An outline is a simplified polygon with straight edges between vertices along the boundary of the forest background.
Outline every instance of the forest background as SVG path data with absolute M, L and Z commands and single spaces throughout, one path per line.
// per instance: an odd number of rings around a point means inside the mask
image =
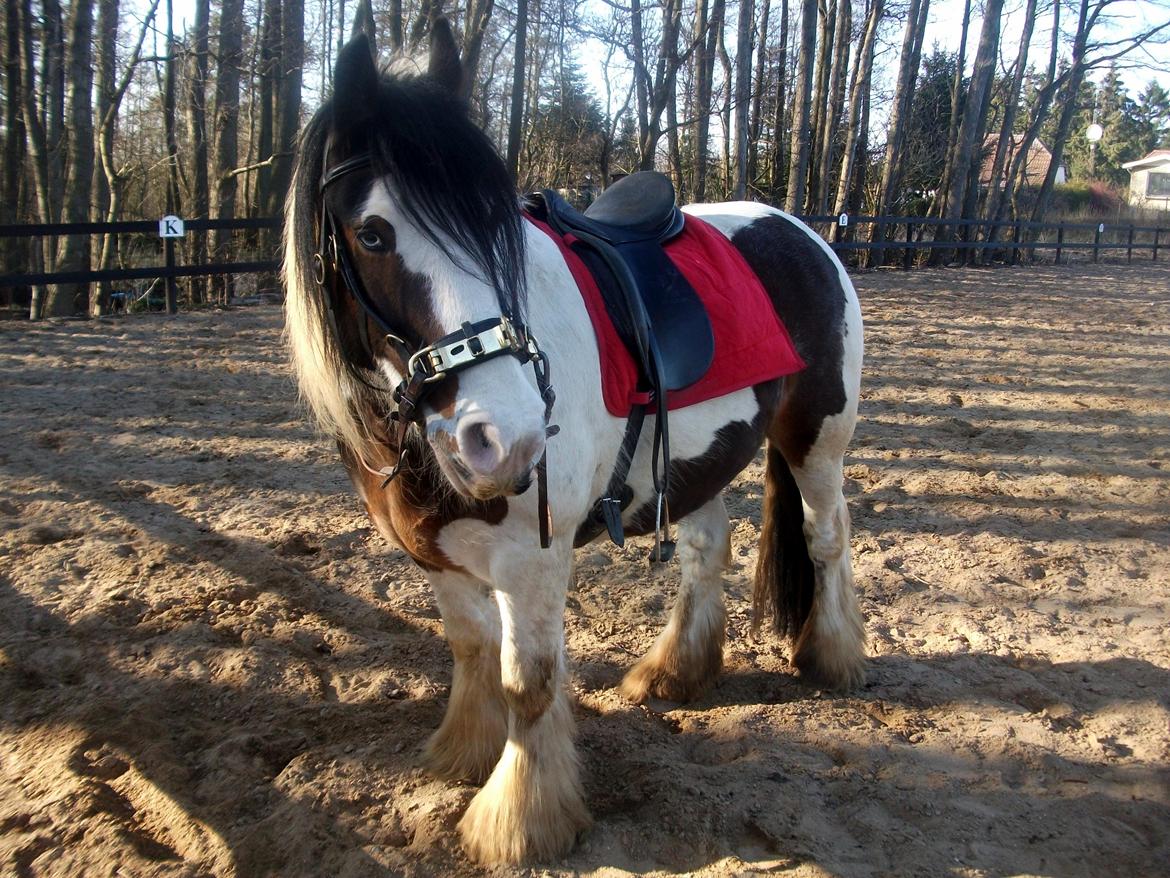
M 522 190 L 552 185 L 585 202 L 617 174 L 655 167 L 670 174 L 683 202 L 748 197 L 805 214 L 856 213 L 1041 220 L 1068 208 L 1119 212 L 1128 175 L 1121 165 L 1170 144 L 1170 96 L 1166 89 L 1170 10 L 1168 0 L 947 0 L 947 40 L 926 42 L 941 1 L 903 0 L 347 0 L 224 0 L 215 9 L 205 0 L 73 0 L 8 0 L 2 26 L 0 224 L 149 220 L 173 213 L 188 218 L 280 217 L 298 131 L 327 90 L 336 51 L 358 29 L 374 34 L 380 58 L 420 47 L 439 14 L 451 20 L 462 43 L 465 93 L 472 114 L 498 144 Z M 157 259 L 157 239 L 111 234 L 0 239 L 4 273 L 132 266 Z M 198 263 L 277 258 L 279 230 L 197 232 L 183 239 L 185 262 Z M 109 284 L 60 284 L 32 292 L 33 316 L 104 312 L 109 307 Z M 191 305 L 230 298 L 233 279 L 192 279 L 185 293 Z M 1038 141 L 1053 158 L 1040 172 L 1028 158 Z M 1098 144 L 1084 137 L 1093 122 L 1103 129 Z M 1071 182 L 1057 185 L 1060 167 Z

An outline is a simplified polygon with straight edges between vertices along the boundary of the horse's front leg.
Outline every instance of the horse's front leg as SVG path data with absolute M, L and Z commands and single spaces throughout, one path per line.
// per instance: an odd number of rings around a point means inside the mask
M 507 712 L 500 681 L 500 630 L 499 613 L 486 583 L 468 575 L 451 571 L 439 571 L 428 577 L 443 619 L 445 635 L 454 657 L 453 679 L 447 710 L 442 723 L 425 746 L 424 759 L 429 770 L 442 778 L 480 783 L 488 777 L 503 748 L 507 731 Z
M 577 834 L 591 822 L 583 798 L 573 738 L 573 720 L 565 686 L 563 613 L 571 562 L 567 546 L 520 563 L 493 564 L 493 578 L 498 584 L 496 594 L 502 625 L 500 664 L 504 699 L 508 708 L 507 742 L 491 776 L 470 804 L 459 825 L 464 844 L 472 858 L 487 863 L 514 863 L 556 860 L 570 849 Z

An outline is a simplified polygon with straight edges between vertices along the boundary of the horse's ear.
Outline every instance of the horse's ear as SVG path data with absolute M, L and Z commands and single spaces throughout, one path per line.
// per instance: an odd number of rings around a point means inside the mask
M 373 96 L 377 92 L 379 77 L 375 64 L 370 40 L 365 33 L 359 33 L 346 44 L 339 54 L 334 74 L 333 93 L 334 128 L 339 130 L 348 129 L 364 121 L 371 113 L 374 105 Z
M 427 74 L 453 93 L 460 94 L 463 78 L 463 70 L 457 45 L 449 23 L 445 17 L 441 16 L 436 18 L 432 26 Z

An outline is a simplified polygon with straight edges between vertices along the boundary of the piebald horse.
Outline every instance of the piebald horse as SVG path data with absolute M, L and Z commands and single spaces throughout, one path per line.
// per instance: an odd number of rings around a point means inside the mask
M 526 220 L 505 166 L 460 99 L 461 65 L 448 25 L 439 21 L 423 58 L 397 61 L 379 74 L 366 39 L 358 37 L 339 55 L 332 92 L 302 133 L 286 213 L 284 266 L 287 338 L 302 397 L 323 429 L 336 439 L 345 465 L 376 529 L 414 559 L 430 581 L 455 661 L 446 717 L 425 746 L 425 764 L 438 776 L 483 784 L 458 824 L 465 850 L 478 862 L 509 863 L 558 859 L 590 821 L 581 786 L 566 681 L 563 617 L 576 540 L 615 467 L 625 423 L 605 411 L 600 385 L 598 343 L 573 277 L 551 237 Z M 721 574 L 729 558 L 729 521 L 720 492 L 766 442 L 766 482 L 755 589 L 756 611 L 792 640 L 792 662 L 802 677 L 836 690 L 857 687 L 864 677 L 864 629 L 852 579 L 849 517 L 843 493 L 843 456 L 855 425 L 862 354 L 862 322 L 856 294 L 843 267 L 819 237 L 787 214 L 752 202 L 686 206 L 725 235 L 756 273 L 806 365 L 803 371 L 672 412 L 674 471 L 667 500 L 677 522 L 681 585 L 668 622 L 647 654 L 624 676 L 620 692 L 631 701 L 693 699 L 710 686 L 721 668 L 726 626 Z M 656 526 L 650 455 L 654 416 L 649 414 L 626 479 L 634 494 L 623 515 L 627 534 L 647 534 Z M 461 363 L 453 339 L 487 348 L 486 355 Z M 545 514 L 553 524 L 546 549 L 537 538 Z M 548 467 L 538 492 L 526 490 L 543 461 Z M 556 395 L 549 429 L 550 378 Z M 426 371 L 446 358 L 455 365 Z

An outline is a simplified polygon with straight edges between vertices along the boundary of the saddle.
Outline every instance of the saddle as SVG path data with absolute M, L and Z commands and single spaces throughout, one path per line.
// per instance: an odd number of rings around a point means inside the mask
M 649 405 L 657 407 L 652 470 L 658 510 L 653 560 L 668 561 L 675 548 L 669 537 L 669 509 L 667 501 L 670 467 L 667 393 L 696 383 L 709 369 L 714 357 L 714 337 L 707 311 L 695 290 L 663 250 L 663 245 L 683 231 L 685 217 L 676 205 L 673 185 L 667 177 L 651 170 L 629 175 L 608 188 L 582 215 L 552 189 L 541 192 L 544 220 L 570 244 L 595 277 L 614 327 L 640 368 L 640 382 L 649 393 L 649 404 L 631 408 L 620 455 L 605 494 L 594 506 L 594 519 L 604 524 L 615 544 L 625 545 L 621 514 L 632 498 L 632 491 L 625 483 Z

